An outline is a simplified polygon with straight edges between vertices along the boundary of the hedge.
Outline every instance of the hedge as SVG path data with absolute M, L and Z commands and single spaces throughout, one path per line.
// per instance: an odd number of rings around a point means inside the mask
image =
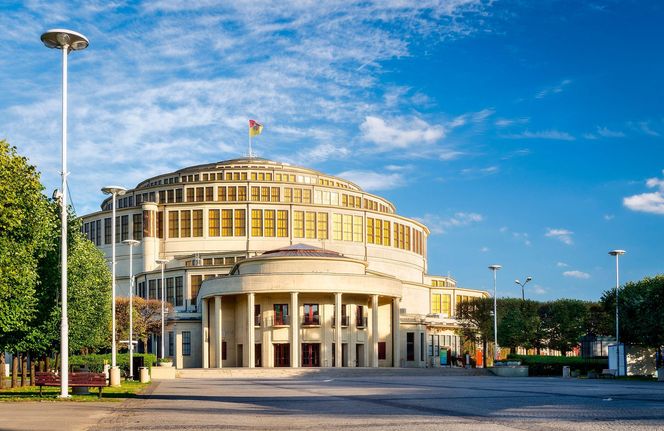
M 602 370 L 608 368 L 608 359 L 592 359 L 580 357 L 551 356 L 537 355 L 524 355 L 510 354 L 507 359 L 521 361 L 522 365 L 529 365 L 529 376 L 561 376 L 562 372 L 563 366 L 569 366 L 572 371 L 578 371 L 582 374 L 586 374 L 592 370 L 600 374 Z
M 69 363 L 70 367 L 83 366 L 85 365 L 91 372 L 102 372 L 105 363 L 111 364 L 111 354 L 92 354 L 88 355 L 77 355 L 69 357 Z M 117 354 L 116 359 L 117 364 L 125 375 L 129 372 L 129 353 L 123 353 L 121 354 Z M 150 367 L 156 362 L 156 355 L 152 354 L 134 353 L 133 357 L 143 357 L 145 366 Z

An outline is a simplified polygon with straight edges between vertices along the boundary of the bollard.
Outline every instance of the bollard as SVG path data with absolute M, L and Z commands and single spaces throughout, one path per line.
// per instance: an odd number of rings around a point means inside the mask
M 563 366 L 562 371 L 562 377 L 565 378 L 569 378 L 571 377 L 570 366 Z
M 139 367 L 139 371 L 140 381 L 142 383 L 146 383 L 150 382 L 150 378 L 149 374 L 148 369 L 147 367 Z

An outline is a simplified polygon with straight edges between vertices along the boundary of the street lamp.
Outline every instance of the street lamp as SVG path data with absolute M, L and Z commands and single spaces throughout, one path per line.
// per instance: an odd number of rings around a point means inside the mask
M 88 47 L 89 41 L 84 35 L 70 30 L 62 29 L 52 29 L 42 34 L 41 39 L 47 48 L 62 49 L 62 163 L 61 208 L 61 301 L 62 305 L 61 312 L 61 390 L 60 397 L 68 399 L 68 327 L 67 304 L 67 233 L 68 229 L 67 222 L 67 168 L 67 62 L 69 52 L 82 50 Z
M 616 264 L 616 285 L 615 289 L 616 293 L 615 319 L 616 321 L 616 353 L 618 361 L 617 362 L 617 374 L 620 375 L 620 353 L 619 344 L 620 346 L 619 337 L 619 307 L 618 303 L 619 293 L 619 256 L 624 254 L 627 252 L 624 250 L 613 250 L 609 252 L 609 255 L 615 256 Z
M 165 322 L 165 308 L 164 306 L 165 296 L 164 269 L 165 265 L 170 260 L 164 259 L 156 259 L 156 263 L 161 264 L 161 359 L 165 358 Z
M 497 307 L 496 284 L 496 272 L 503 267 L 500 265 L 494 264 L 487 267 L 493 272 L 494 292 L 494 296 L 493 294 L 494 300 L 494 360 L 499 360 L 499 352 L 497 336 Z
M 133 340 L 133 298 L 135 290 L 133 272 L 133 247 L 141 242 L 136 240 L 130 239 L 122 241 L 124 244 L 129 245 L 129 275 L 130 281 L 129 304 L 129 352 L 129 376 L 132 381 L 133 379 L 133 347 L 134 349 Z
M 532 277 L 528 276 L 525 281 L 526 282 L 521 283 L 520 280 L 516 279 L 515 282 L 517 284 L 521 286 L 522 297 L 522 301 L 523 299 L 525 302 L 525 297 L 524 288 L 526 284 L 532 280 Z
M 111 232 L 112 256 L 112 359 L 110 379 L 110 386 L 120 386 L 120 373 L 116 363 L 117 350 L 116 341 L 116 307 L 115 303 L 116 289 L 116 254 L 115 250 L 116 236 L 116 197 L 124 195 L 126 193 L 126 189 L 120 186 L 106 186 L 101 189 L 102 193 L 112 195 L 112 209 Z

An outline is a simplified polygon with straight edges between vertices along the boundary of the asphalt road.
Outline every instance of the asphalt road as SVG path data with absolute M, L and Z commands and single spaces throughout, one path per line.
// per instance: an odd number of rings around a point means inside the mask
M 664 383 L 609 380 L 585 380 L 553 378 L 510 378 L 463 376 L 399 375 L 397 371 L 394 375 L 350 376 L 323 375 L 274 379 L 265 378 L 181 379 L 156 383 L 151 393 L 142 399 L 128 401 L 118 406 L 90 429 L 97 430 L 140 430 L 283 429 L 306 430 L 431 430 L 467 427 L 479 430 L 664 430 Z

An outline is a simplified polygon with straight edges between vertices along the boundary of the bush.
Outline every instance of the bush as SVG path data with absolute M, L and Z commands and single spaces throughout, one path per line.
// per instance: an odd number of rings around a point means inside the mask
M 103 372 L 105 362 L 106 363 L 111 364 L 111 354 L 91 354 L 89 355 L 80 355 L 70 356 L 69 361 L 70 368 L 77 366 L 86 366 L 92 372 Z M 123 353 L 116 356 L 117 365 L 126 376 L 129 372 L 129 353 Z M 152 354 L 134 353 L 133 357 L 143 357 L 145 366 L 150 367 L 156 360 L 156 355 Z
M 577 370 L 586 375 L 590 370 L 599 373 L 604 369 L 608 368 L 608 359 L 592 359 L 580 357 L 549 356 L 539 355 L 522 355 L 510 354 L 507 359 L 521 361 L 522 364 L 529 366 L 529 376 L 561 376 L 563 366 L 568 366 L 573 370 Z

